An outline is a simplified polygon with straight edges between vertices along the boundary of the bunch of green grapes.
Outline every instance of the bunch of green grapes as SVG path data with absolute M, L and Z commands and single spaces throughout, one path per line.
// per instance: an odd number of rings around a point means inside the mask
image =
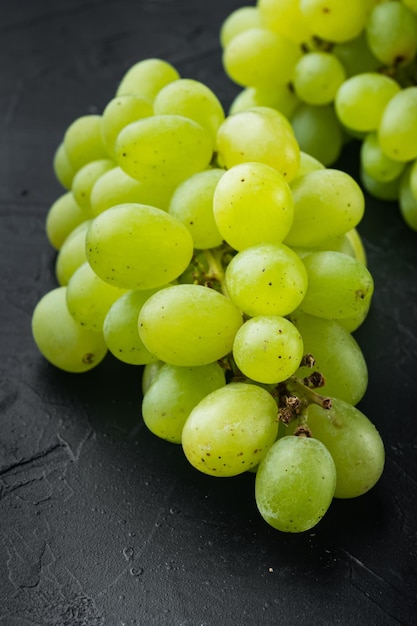
M 230 113 L 249 109 L 254 106 L 270 106 L 282 112 L 290 121 L 301 149 L 328 166 L 334 164 L 340 155 L 345 142 L 355 138 L 361 142 L 360 159 L 360 176 L 363 187 L 372 195 L 380 199 L 397 201 L 404 220 L 412 229 L 417 230 L 417 4 L 414 0 L 352 0 L 346 3 L 335 0 L 257 0 L 255 6 L 242 7 L 230 14 L 223 24 L 220 35 L 225 71 L 231 79 L 243 88 L 232 104 Z
M 54 157 L 54 170 L 65 191 L 49 209 L 46 222 L 47 237 L 57 252 L 56 267 L 57 287 L 42 297 L 32 314 L 33 337 L 43 356 L 57 367 L 76 374 L 97 366 L 108 354 L 143 371 L 142 418 L 152 434 L 181 446 L 192 467 L 212 476 L 235 476 L 247 471 L 256 473 L 255 492 L 260 513 L 271 526 L 290 532 L 306 531 L 320 520 L 334 497 L 355 497 L 371 489 L 383 471 L 384 447 L 375 427 L 355 407 L 366 391 L 368 376 L 365 358 L 352 333 L 364 321 L 370 306 L 374 287 L 357 227 L 364 213 L 364 195 L 350 175 L 330 168 L 301 150 L 289 120 L 273 107 L 259 106 L 227 116 L 215 94 L 200 81 L 181 78 L 173 66 L 160 59 L 148 59 L 135 64 L 122 79 L 115 95 L 101 114 L 78 117 L 67 129 Z

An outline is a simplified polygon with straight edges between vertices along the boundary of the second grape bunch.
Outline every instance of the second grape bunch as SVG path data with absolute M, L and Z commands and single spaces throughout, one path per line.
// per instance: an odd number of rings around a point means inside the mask
M 376 485 L 384 466 L 384 448 L 376 427 L 355 407 L 366 391 L 368 375 L 364 356 L 352 333 L 367 318 L 374 287 L 357 227 L 365 210 L 362 190 L 350 175 L 325 165 L 301 150 L 288 119 L 272 107 L 258 106 L 227 116 L 215 94 L 199 81 L 180 77 L 175 67 L 160 59 L 146 59 L 130 68 L 102 114 L 81 116 L 68 127 L 55 154 L 54 170 L 65 191 L 49 210 L 46 222 L 47 238 L 57 252 L 56 271 L 58 286 L 41 298 L 33 313 L 32 326 L 34 339 L 44 357 L 55 366 L 73 374 L 96 368 L 108 353 L 137 369 L 142 376 L 142 419 L 153 434 L 180 446 L 194 468 L 216 477 L 254 473 L 256 503 L 263 518 L 278 530 L 301 533 L 318 523 L 334 497 L 349 498 L 361 495 Z
M 360 182 L 370 194 L 381 200 L 397 201 L 404 220 L 412 229 L 417 230 L 417 4 L 414 0 L 352 0 L 344 2 L 336 0 L 258 0 L 254 6 L 241 7 L 230 14 L 223 24 L 220 37 L 223 50 L 224 67 L 229 77 L 243 88 L 231 106 L 231 113 L 260 105 L 273 107 L 283 113 L 290 121 L 301 149 L 314 156 L 327 166 L 336 162 L 346 142 L 354 139 L 360 142 Z

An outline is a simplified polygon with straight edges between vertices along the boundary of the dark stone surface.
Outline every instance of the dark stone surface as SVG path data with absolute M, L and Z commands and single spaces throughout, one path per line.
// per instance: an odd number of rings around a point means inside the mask
M 39 298 L 54 285 L 54 254 L 45 237 L 45 217 L 49 206 L 63 192 L 52 173 L 52 156 L 67 126 L 79 115 L 104 110 L 125 70 L 140 58 L 159 56 L 174 63 L 183 76 L 202 80 L 215 90 L 226 108 L 237 91 L 223 73 L 217 35 L 223 19 L 242 3 L 235 0 L 22 0 L 2 2 L 0 48 L 0 112 L 3 126 L 0 153 L 0 352 L 0 623 L 5 626 L 82 626 L 149 624 L 172 626 L 341 624 L 390 626 L 415 624 L 416 601 L 417 417 L 417 235 L 403 224 L 396 206 L 367 198 L 367 211 L 360 228 L 377 288 L 369 318 L 357 334 L 371 371 L 369 389 L 360 407 L 377 426 L 386 444 L 386 469 L 378 485 L 366 495 L 352 501 L 335 501 L 321 523 L 310 532 L 295 536 L 275 532 L 262 521 L 253 502 L 253 475 L 221 480 L 198 474 L 186 462 L 179 447 L 155 439 L 140 422 L 140 370 L 106 359 L 96 370 L 84 375 L 68 375 L 49 366 L 38 353 L 29 331 L 32 311 Z M 340 165 L 355 175 L 355 146 L 347 149 Z

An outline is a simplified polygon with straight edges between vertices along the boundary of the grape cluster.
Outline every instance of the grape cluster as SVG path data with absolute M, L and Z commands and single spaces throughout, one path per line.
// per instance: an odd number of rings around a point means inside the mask
M 289 118 L 301 149 L 328 166 L 335 163 L 345 143 L 353 138 L 360 141 L 360 176 L 363 187 L 372 195 L 380 199 L 397 201 L 404 221 L 417 231 L 417 0 L 351 0 L 344 2 L 337 0 L 258 0 L 255 6 L 241 7 L 229 15 L 223 23 L 220 36 L 225 70 L 230 78 L 243 88 L 232 104 L 230 112 L 237 112 L 255 106 L 269 106 L 277 109 Z
M 300 532 L 317 524 L 335 497 L 350 498 L 365 493 L 378 481 L 384 466 L 384 446 L 374 425 L 355 406 L 365 394 L 368 379 L 365 358 L 352 333 L 366 318 L 374 288 L 357 227 L 364 213 L 364 196 L 358 184 L 349 174 L 327 167 L 300 149 L 288 119 L 272 107 L 259 106 L 227 116 L 213 91 L 199 81 L 180 77 L 174 67 L 159 58 L 140 61 L 124 75 L 115 95 L 100 115 L 85 115 L 70 123 L 54 156 L 54 172 L 66 191 L 50 207 L 45 225 L 49 242 L 57 250 L 56 271 L 58 286 L 42 297 L 32 314 L 33 339 L 46 359 L 67 372 L 85 372 L 98 365 L 108 352 L 123 362 L 142 369 L 142 417 L 150 432 L 182 447 L 187 458 L 196 469 L 213 476 L 234 476 L 248 471 L 256 472 L 255 493 L 260 513 L 271 525 L 283 531 Z

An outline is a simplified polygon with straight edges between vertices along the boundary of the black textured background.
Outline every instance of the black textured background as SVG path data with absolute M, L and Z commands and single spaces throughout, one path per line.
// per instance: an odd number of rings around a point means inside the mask
M 369 389 L 360 406 L 378 427 L 386 444 L 387 459 L 384 475 L 373 491 L 353 501 L 335 501 L 323 521 L 311 531 L 297 536 L 281 534 L 266 525 L 255 510 L 252 474 L 232 479 L 216 479 L 200 475 L 187 464 L 179 447 L 156 439 L 140 423 L 140 370 L 106 359 L 96 370 L 84 375 L 67 375 L 48 365 L 37 352 L 29 330 L 32 311 L 39 298 L 54 285 L 54 254 L 45 237 L 45 216 L 50 205 L 63 192 L 52 174 L 52 156 L 67 126 L 78 116 L 103 110 L 128 67 L 143 57 L 158 56 L 174 63 L 182 76 L 201 80 L 214 89 L 227 109 L 237 90 L 223 74 L 218 38 L 221 22 L 234 9 L 249 2 L 227 0 L 2 0 L 0 15 L 0 255 L 0 624 L 7 626 L 117 626 L 138 624 L 171 626 L 298 625 L 326 624 L 394 626 L 415 624 L 416 605 L 417 365 L 417 235 L 403 224 L 397 206 L 369 199 L 361 229 L 377 289 L 370 315 L 357 335 L 370 369 Z M 344 154 L 343 166 L 356 175 L 354 146 Z

